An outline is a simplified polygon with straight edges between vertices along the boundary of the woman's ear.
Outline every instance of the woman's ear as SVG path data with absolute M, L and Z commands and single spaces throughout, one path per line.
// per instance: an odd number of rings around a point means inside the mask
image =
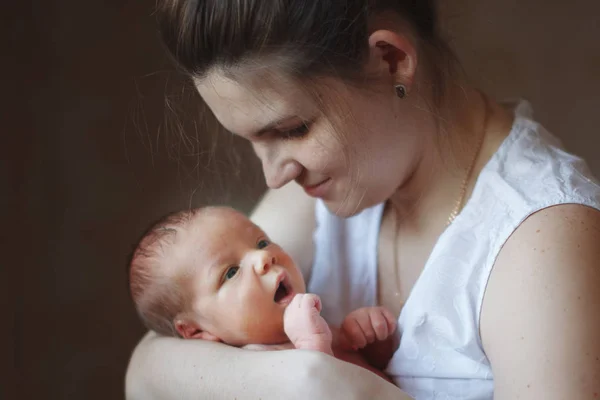
M 377 30 L 370 35 L 369 40 L 370 57 L 369 64 L 372 68 L 376 68 L 381 72 L 389 74 L 392 79 L 394 84 L 400 83 L 405 85 L 409 91 L 412 87 L 418 63 L 418 55 L 415 47 L 406 35 L 401 34 L 388 30 Z
M 206 331 L 202 330 L 198 324 L 195 321 L 183 319 L 179 319 L 175 321 L 175 328 L 178 333 L 182 338 L 187 339 L 198 339 L 218 342 L 222 341 L 218 337 Z

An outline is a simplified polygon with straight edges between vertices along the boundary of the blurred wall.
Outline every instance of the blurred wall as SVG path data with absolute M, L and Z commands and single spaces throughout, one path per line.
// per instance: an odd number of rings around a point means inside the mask
M 158 43 L 152 14 L 153 1 L 143 2 L 59 0 L 34 4 L 9 3 L 3 15 L 4 40 L 10 47 L 3 76 L 10 94 L 3 96 L 10 114 L 2 135 L 2 206 L 8 226 L 0 237 L 9 254 L 1 270 L 3 301 L 9 322 L 3 332 L 0 356 L 8 362 L 9 377 L 0 387 L 0 399 L 117 399 L 123 397 L 123 377 L 130 352 L 143 332 L 130 304 L 125 285 L 125 260 L 133 242 L 149 222 L 168 211 L 207 203 L 227 203 L 248 212 L 264 188 L 259 166 L 247 145 L 225 135 L 215 136 L 213 123 L 197 114 L 197 98 L 173 71 Z M 532 101 L 538 118 L 565 141 L 569 149 L 586 157 L 600 176 L 600 112 L 600 42 L 600 2 L 575 0 L 568 3 L 537 0 L 445 0 L 444 13 L 453 42 L 473 80 L 499 97 L 524 97 Z M 173 133 L 177 120 L 170 117 L 174 108 L 192 138 L 183 141 Z

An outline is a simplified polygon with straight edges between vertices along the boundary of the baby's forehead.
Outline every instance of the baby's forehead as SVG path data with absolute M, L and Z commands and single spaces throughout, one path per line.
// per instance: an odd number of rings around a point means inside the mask
M 176 241 L 176 246 L 181 255 L 188 254 L 194 257 L 198 261 L 213 261 L 215 257 L 227 255 L 228 249 L 232 248 L 234 244 L 241 242 L 253 242 L 264 236 L 264 232 L 254 224 L 245 216 L 237 211 L 223 210 L 218 209 L 216 210 L 210 210 L 198 216 L 192 220 L 180 239 Z
M 198 235 L 217 236 L 244 236 L 248 234 L 261 232 L 260 228 L 250 221 L 248 217 L 237 211 L 232 209 L 214 207 L 216 208 L 209 208 L 198 214 L 191 222 L 190 233 Z

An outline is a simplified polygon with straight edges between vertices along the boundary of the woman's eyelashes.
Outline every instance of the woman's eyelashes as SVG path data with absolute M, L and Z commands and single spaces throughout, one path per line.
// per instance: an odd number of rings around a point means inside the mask
M 310 128 L 308 124 L 309 123 L 302 123 L 302 124 L 295 128 L 285 131 L 281 132 L 281 136 L 286 139 L 291 139 L 300 138 L 304 136 L 308 133 Z
M 253 140 L 262 140 L 263 138 L 274 139 L 285 139 L 283 140 L 299 139 L 307 135 L 309 132 L 315 120 L 309 121 L 302 121 L 297 125 L 291 128 L 277 127 L 270 130 L 262 131 L 254 135 Z
M 283 130 L 279 130 L 279 136 L 285 139 L 296 139 L 301 138 L 305 136 L 309 133 L 312 122 L 304 121 L 301 124 L 291 129 Z

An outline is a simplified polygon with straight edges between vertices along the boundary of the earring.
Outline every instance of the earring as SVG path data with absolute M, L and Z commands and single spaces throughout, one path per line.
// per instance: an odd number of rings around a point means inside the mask
M 396 95 L 401 99 L 406 97 L 407 95 L 407 89 L 405 85 L 403 84 L 396 84 L 395 87 Z

